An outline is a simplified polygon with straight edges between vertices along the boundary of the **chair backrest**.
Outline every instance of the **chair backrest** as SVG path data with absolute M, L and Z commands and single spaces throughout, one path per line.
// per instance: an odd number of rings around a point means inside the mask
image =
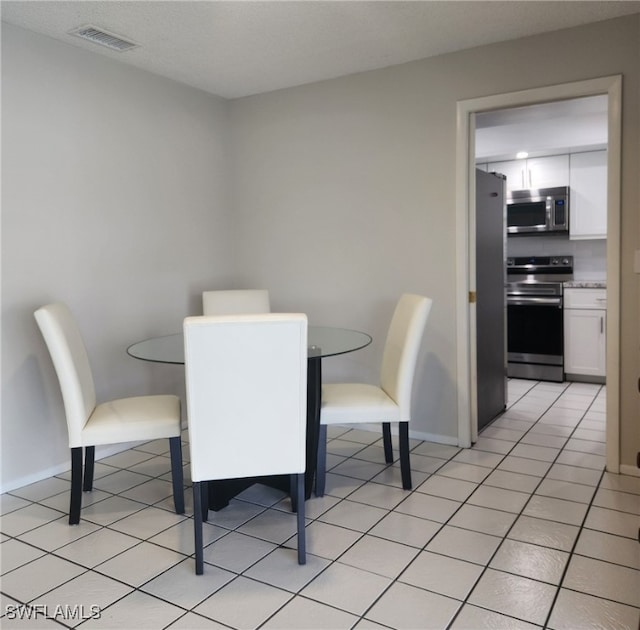
M 417 359 L 426 324 L 432 305 L 432 299 L 414 294 L 403 294 L 400 299 L 395 309 L 388 332 L 384 350 L 381 371 L 381 386 L 390 397 L 399 405 L 401 420 L 408 421 L 410 417 L 411 400 L 412 390 Z
M 203 315 L 217 316 L 222 315 L 258 314 L 270 312 L 270 303 L 268 290 L 252 289 L 248 290 L 226 290 L 204 291 L 202 296 L 203 300 Z
M 71 448 L 81 446 L 81 432 L 96 405 L 95 387 L 90 364 L 83 339 L 71 312 L 65 304 L 53 303 L 37 309 L 34 315 L 45 341 L 56 372 L 62 393 L 69 436 L 69 444 Z
M 184 323 L 186 392 L 192 481 L 199 481 L 304 472 L 306 457 L 307 317 L 303 314 L 264 314 L 256 315 L 187 317 Z

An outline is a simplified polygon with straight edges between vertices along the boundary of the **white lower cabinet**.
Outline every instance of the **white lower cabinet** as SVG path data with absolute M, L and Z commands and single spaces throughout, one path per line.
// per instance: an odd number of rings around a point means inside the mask
M 565 374 L 570 381 L 571 376 L 592 378 L 599 381 L 604 379 L 606 371 L 606 289 L 594 288 L 567 288 L 564 293 L 564 368 Z

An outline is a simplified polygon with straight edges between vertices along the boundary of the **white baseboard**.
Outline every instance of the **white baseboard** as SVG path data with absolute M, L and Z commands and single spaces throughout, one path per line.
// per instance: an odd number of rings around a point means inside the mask
M 410 429 L 409 434 L 409 438 L 417 440 L 422 440 L 446 445 L 457 446 L 458 443 L 457 438 L 449 436 L 414 431 Z M 366 431 L 375 432 L 382 436 L 381 427 L 380 423 L 363 423 L 349 424 L 345 423 L 344 425 L 339 425 L 354 429 L 358 429 Z M 397 424 L 392 423 L 391 428 L 392 435 L 398 435 Z
M 620 466 L 620 474 L 625 475 L 631 476 L 640 477 L 640 468 L 632 465 L 626 465 L 624 464 Z
M 458 446 L 458 440 L 456 437 L 437 434 L 428 433 L 412 431 L 410 429 L 409 434 L 410 438 L 415 439 L 441 444 L 452 446 Z
M 70 460 L 60 464 L 4 483 L 0 486 L 0 493 L 10 492 L 14 490 L 60 474 L 70 470 Z M 97 447 L 95 457 L 96 461 L 123 451 L 132 447 L 132 443 L 119 444 Z

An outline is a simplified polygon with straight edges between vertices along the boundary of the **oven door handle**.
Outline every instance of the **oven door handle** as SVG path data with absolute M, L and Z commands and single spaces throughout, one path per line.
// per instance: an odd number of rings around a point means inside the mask
M 562 298 L 558 297 L 507 297 L 507 306 L 555 306 L 562 309 Z

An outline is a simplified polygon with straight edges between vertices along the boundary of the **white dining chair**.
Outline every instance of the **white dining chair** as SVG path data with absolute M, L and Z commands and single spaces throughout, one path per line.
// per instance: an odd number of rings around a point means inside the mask
M 408 430 L 411 413 L 411 398 L 417 359 L 425 328 L 432 304 L 432 299 L 414 294 L 403 294 L 397 303 L 386 338 L 380 374 L 380 385 L 357 383 L 340 383 L 323 385 L 322 392 L 316 483 L 316 496 L 323 496 L 325 491 L 327 440 L 327 426 L 334 424 L 382 423 L 384 453 L 386 463 L 393 463 L 393 455 L 391 435 L 391 423 L 398 424 L 400 461 L 403 489 L 412 488 L 410 464 Z
M 292 505 L 297 511 L 297 548 L 299 565 L 306 562 L 305 527 L 304 474 L 306 467 L 307 336 L 307 317 L 303 314 L 256 314 L 251 315 L 187 317 L 184 322 L 186 392 L 190 453 L 191 478 L 193 483 L 195 556 L 196 575 L 203 574 L 203 555 L 202 524 L 208 513 L 208 481 L 282 475 L 290 475 Z
M 268 290 L 256 289 L 247 289 L 245 290 L 218 290 L 204 291 L 202 295 L 203 305 L 203 315 L 230 315 L 249 314 L 270 313 L 270 302 Z
M 37 309 L 34 314 L 48 349 L 57 375 L 63 398 L 71 457 L 71 491 L 69 517 L 69 524 L 79 524 L 83 492 L 92 490 L 95 458 L 95 447 L 99 445 L 147 441 L 163 438 L 169 438 L 174 501 L 176 513 L 185 513 L 181 439 L 181 414 L 179 397 L 172 395 L 156 395 L 124 398 L 97 404 L 94 381 L 88 356 L 80 331 L 68 307 L 62 303 L 53 303 Z

